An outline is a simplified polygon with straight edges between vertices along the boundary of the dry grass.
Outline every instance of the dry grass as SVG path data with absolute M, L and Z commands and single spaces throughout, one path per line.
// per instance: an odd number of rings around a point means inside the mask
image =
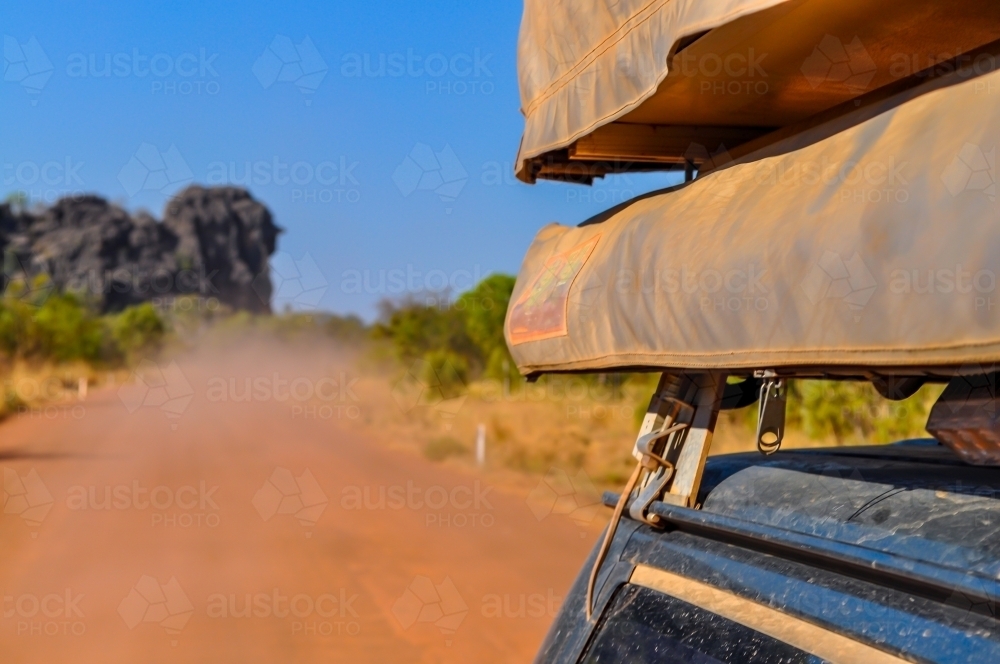
M 463 394 L 448 401 L 426 396 L 423 400 L 395 376 L 377 375 L 362 378 L 355 388 L 364 404 L 359 417 L 350 424 L 394 447 L 461 467 L 474 468 L 474 448 L 478 425 L 486 425 L 486 471 L 505 475 L 514 482 L 518 476 L 532 483 L 555 467 L 572 474 L 583 470 L 597 489 L 617 489 L 627 478 L 635 464 L 630 451 L 655 382 L 627 384 L 619 390 L 590 386 L 567 379 L 507 392 L 495 383 L 475 383 Z M 713 442 L 712 454 L 754 451 L 754 432 L 744 411 L 722 413 Z M 814 447 L 837 444 L 834 440 L 811 440 L 799 431 L 788 431 L 785 448 Z
M 56 409 L 73 406 L 85 398 L 86 393 L 105 384 L 120 382 L 128 373 L 100 371 L 82 361 L 57 364 L 20 361 L 7 361 L 0 365 L 3 398 L 0 402 L 0 419 L 20 415 L 37 415 L 44 416 Z M 81 387 L 81 381 L 85 381 L 86 387 Z

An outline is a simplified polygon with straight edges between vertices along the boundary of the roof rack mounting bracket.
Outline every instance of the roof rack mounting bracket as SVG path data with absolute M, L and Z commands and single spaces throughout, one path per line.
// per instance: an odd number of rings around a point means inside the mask
M 586 610 L 588 621 L 592 616 L 597 577 L 623 512 L 630 499 L 629 515 L 636 520 L 655 526 L 660 518 L 648 512 L 650 505 L 657 501 L 688 507 L 695 507 L 712 437 L 725 392 L 727 374 L 721 372 L 702 373 L 662 373 L 639 431 L 633 452 L 637 464 L 620 497 L 591 571 L 587 589 Z
M 723 372 L 663 374 L 651 402 L 632 453 L 644 470 L 629 512 L 632 518 L 655 525 L 655 517 L 651 520 L 647 514 L 649 504 L 656 500 L 694 508 L 715 425 L 725 392 L 726 376 Z

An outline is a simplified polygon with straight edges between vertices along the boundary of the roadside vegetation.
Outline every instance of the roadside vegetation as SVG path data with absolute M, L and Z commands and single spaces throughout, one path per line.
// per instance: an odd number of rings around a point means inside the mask
M 168 311 L 144 303 L 114 314 L 98 315 L 76 295 L 54 292 L 45 281 L 7 284 L 0 305 L 0 361 L 5 375 L 2 416 L 50 394 L 24 394 L 10 377 L 30 375 L 46 376 L 66 387 L 64 394 L 74 394 L 82 377 L 94 386 L 115 372 L 126 373 L 143 358 L 199 345 L 228 343 L 236 335 L 255 335 L 302 346 L 304 342 L 336 344 L 351 356 L 375 397 L 367 419 L 394 430 L 394 439 L 411 441 L 418 451 L 434 461 L 473 463 L 476 429 L 486 427 L 491 465 L 531 473 L 546 473 L 553 465 L 568 471 L 583 470 L 600 482 L 617 483 L 629 472 L 631 442 L 657 378 L 652 374 L 609 374 L 590 376 L 549 376 L 529 385 L 519 376 L 504 340 L 503 325 L 515 278 L 499 274 L 488 277 L 464 294 L 432 293 L 381 303 L 378 320 L 370 325 L 355 317 L 288 312 L 262 317 L 216 307 L 208 312 L 179 298 Z M 922 434 L 928 411 L 939 389 L 927 388 L 903 403 L 883 400 L 869 384 L 827 381 L 792 383 L 789 400 L 787 445 L 881 443 Z M 733 451 L 752 447 L 756 407 L 722 415 L 714 450 Z

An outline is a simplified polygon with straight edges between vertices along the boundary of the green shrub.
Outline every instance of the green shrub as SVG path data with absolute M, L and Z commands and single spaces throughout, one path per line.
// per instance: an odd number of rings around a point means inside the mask
M 22 300 L 14 298 L 5 298 L 0 304 L 0 345 L 5 353 L 10 356 L 26 355 L 33 354 L 38 351 L 40 342 L 34 317 L 35 309 Z
M 166 325 L 156 309 L 150 303 L 145 303 L 127 308 L 111 321 L 112 336 L 122 353 L 129 359 L 135 359 L 138 355 L 155 353 L 162 345 L 166 332 Z
M 484 375 L 490 379 L 503 382 L 513 388 L 519 386 L 524 380 L 517 369 L 516 365 L 506 346 L 500 347 L 499 346 L 494 348 L 488 358 Z
M 332 315 L 327 318 L 323 324 L 323 329 L 326 334 L 337 341 L 350 344 L 356 344 L 364 340 L 367 334 L 367 329 L 363 321 L 355 315 L 342 316 Z
M 37 349 L 42 356 L 58 361 L 65 361 L 78 359 L 94 361 L 100 358 L 105 332 L 102 321 L 93 315 L 75 296 L 68 294 L 54 294 L 47 298 L 42 306 L 38 308 L 34 316 L 34 326 L 24 325 L 36 338 L 24 339 L 24 345 L 31 350 Z
M 448 302 L 447 293 L 432 294 L 422 299 L 414 296 L 400 301 L 383 301 L 380 305 L 380 317 L 371 334 L 374 339 L 388 342 L 383 346 L 403 364 L 412 368 L 416 360 L 424 360 L 438 370 L 446 361 L 452 368 L 445 375 L 458 374 L 460 380 L 441 380 L 447 387 L 485 377 L 513 386 L 520 384 L 521 378 L 511 357 L 504 338 L 504 321 L 515 281 L 513 276 L 496 274 L 488 277 L 452 302 Z M 345 325 L 350 329 L 350 319 L 337 322 L 335 336 L 340 336 Z
M 469 367 L 465 358 L 449 350 L 435 350 L 426 353 L 421 364 L 421 373 L 419 377 L 424 384 L 440 391 L 440 398 L 449 399 L 459 396 L 464 392 L 468 382 Z
M 879 395 L 872 385 L 866 382 L 809 380 L 805 381 L 793 381 L 789 396 L 789 426 L 799 424 L 807 436 L 816 439 L 832 437 L 838 442 L 881 443 L 923 434 L 928 412 L 928 396 L 932 393 L 925 388 L 905 401 L 890 401 Z
M 490 358 L 497 349 L 507 350 L 504 334 L 504 323 L 508 306 L 515 283 L 515 277 L 502 274 L 495 274 L 486 278 L 469 291 L 461 295 L 453 306 L 463 317 L 467 334 L 478 347 L 484 357 Z
M 411 298 L 400 302 L 384 302 L 380 304 L 381 311 L 380 320 L 373 330 L 373 336 L 377 339 L 384 339 L 390 343 L 397 358 L 406 365 L 432 351 L 447 350 L 473 361 L 483 361 L 481 353 L 468 334 L 462 313 L 453 307 L 435 300 L 423 303 Z

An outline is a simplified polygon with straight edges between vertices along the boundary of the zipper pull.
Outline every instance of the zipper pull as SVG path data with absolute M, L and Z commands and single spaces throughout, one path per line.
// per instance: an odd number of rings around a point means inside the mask
M 787 387 L 785 380 L 778 377 L 773 370 L 755 371 L 755 377 L 763 379 L 760 395 L 758 410 L 758 422 L 756 436 L 758 449 L 762 454 L 769 455 L 777 451 L 780 447 L 785 431 Z

